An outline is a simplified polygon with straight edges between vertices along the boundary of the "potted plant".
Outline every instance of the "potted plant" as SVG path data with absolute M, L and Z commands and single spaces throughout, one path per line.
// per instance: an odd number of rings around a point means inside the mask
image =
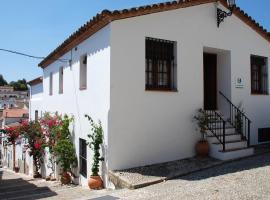
M 92 133 L 88 135 L 90 142 L 88 143 L 89 147 L 93 150 L 94 154 L 93 157 L 92 174 L 90 177 L 90 179 L 88 181 L 88 185 L 90 189 L 99 189 L 103 188 L 103 182 L 99 174 L 99 165 L 100 161 L 104 161 L 104 158 L 101 157 L 100 152 L 100 148 L 103 142 L 103 130 L 101 122 L 95 123 L 91 117 L 87 115 L 84 116 L 87 117 L 90 123 Z
M 65 115 L 60 126 L 58 130 L 54 128 L 54 132 L 55 130 L 57 134 L 57 141 L 54 150 L 57 159 L 56 163 L 59 164 L 62 168 L 61 183 L 63 184 L 67 184 L 71 183 L 71 175 L 73 175 L 71 168 L 72 170 L 72 168 L 77 166 L 77 160 L 75 152 L 75 149 L 72 140 L 71 134 L 69 130 L 69 126 L 71 122 L 74 119 L 67 117 L 69 116 Z
M 198 156 L 204 157 L 208 156 L 209 152 L 209 144 L 207 140 L 206 139 L 207 126 L 209 122 L 209 116 L 203 109 L 199 109 L 194 117 L 194 119 L 197 123 L 198 128 L 201 134 L 201 138 L 200 141 L 197 142 L 196 147 L 196 152 Z

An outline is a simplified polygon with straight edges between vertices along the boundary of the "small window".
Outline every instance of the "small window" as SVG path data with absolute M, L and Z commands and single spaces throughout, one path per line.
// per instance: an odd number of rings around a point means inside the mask
M 38 121 L 38 110 L 35 110 L 35 121 Z
M 259 143 L 266 142 L 270 142 L 270 128 L 259 128 L 258 131 L 258 141 Z
M 146 38 L 146 75 L 145 73 L 146 79 L 146 90 L 177 90 L 176 84 L 177 80 L 176 73 L 177 75 L 176 66 L 176 42 L 165 40 L 150 38 Z
M 50 75 L 49 86 L 49 95 L 53 95 L 53 74 L 51 71 Z
M 80 174 L 83 175 L 85 177 L 87 177 L 87 147 L 86 140 L 80 138 L 79 141 L 79 158 Z
M 60 67 L 59 72 L 59 94 L 63 94 L 63 74 L 64 72 L 63 67 Z
M 268 94 L 268 73 L 267 62 L 267 58 L 258 56 L 251 55 L 251 93 L 254 94 Z
M 83 90 L 87 88 L 87 55 L 85 55 L 81 57 L 80 62 L 80 89 Z

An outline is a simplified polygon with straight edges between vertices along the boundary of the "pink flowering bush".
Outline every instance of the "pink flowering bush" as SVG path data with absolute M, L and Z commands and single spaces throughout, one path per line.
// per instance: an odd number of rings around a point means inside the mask
M 35 177 L 40 177 L 39 170 L 43 161 L 44 150 L 46 146 L 46 142 L 39 121 L 33 121 L 27 122 L 29 121 L 23 121 L 20 127 L 20 131 L 24 138 L 26 139 L 27 145 L 24 146 L 29 150 L 29 152 L 30 156 L 34 156 L 33 157 L 35 168 Z

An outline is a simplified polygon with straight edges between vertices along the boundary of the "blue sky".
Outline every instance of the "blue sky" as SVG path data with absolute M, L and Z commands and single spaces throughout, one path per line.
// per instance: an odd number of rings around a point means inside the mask
M 0 48 L 10 49 L 38 56 L 46 56 L 65 39 L 78 28 L 99 12 L 104 9 L 114 10 L 155 3 L 165 2 L 161 0 L 1 0 L 0 17 Z M 37 67 L 39 60 L 28 58 L 6 53 L 0 51 L 0 73 L 9 81 L 25 78 L 30 80 L 42 74 L 41 69 Z M 270 0 L 261 0 L 257 1 L 251 0 L 236 0 L 238 5 L 262 25 L 270 32 L 270 11 L 269 13 L 270 4 Z

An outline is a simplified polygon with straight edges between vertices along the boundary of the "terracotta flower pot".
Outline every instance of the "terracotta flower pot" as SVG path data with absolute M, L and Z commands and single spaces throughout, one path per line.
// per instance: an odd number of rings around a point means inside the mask
M 103 187 L 103 182 L 100 176 L 90 176 L 89 180 L 88 181 L 88 185 L 90 189 L 102 189 Z
M 61 177 L 61 183 L 65 185 L 72 183 L 71 182 L 71 177 L 69 173 L 68 172 L 64 172 Z
M 207 157 L 209 153 L 209 145 L 208 141 L 204 140 L 199 141 L 196 145 L 196 150 L 197 156 L 203 157 Z
M 40 173 L 38 172 L 34 172 L 34 173 L 33 177 L 36 178 L 41 178 L 42 177 Z
M 40 173 L 38 172 L 34 172 L 34 173 L 33 177 L 36 178 L 41 178 L 42 177 Z
M 17 174 L 19 171 L 19 167 L 15 167 L 14 170 Z

